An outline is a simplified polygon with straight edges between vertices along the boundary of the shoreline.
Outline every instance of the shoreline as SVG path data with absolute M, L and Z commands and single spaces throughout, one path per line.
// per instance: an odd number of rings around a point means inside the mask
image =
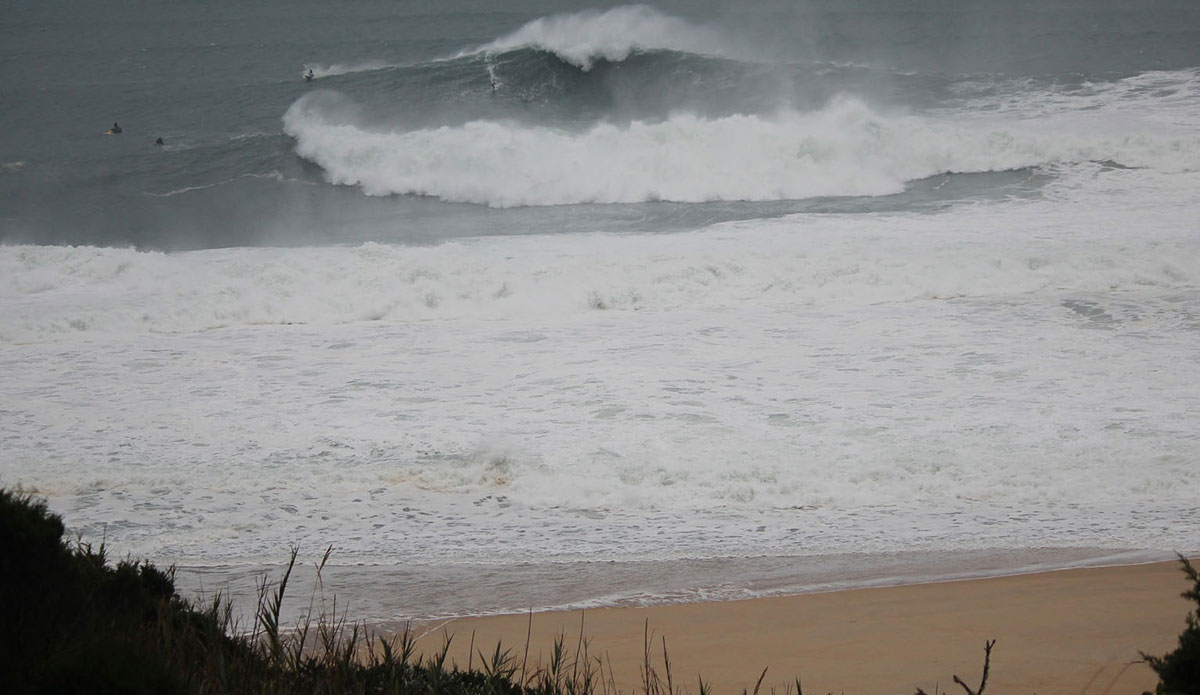
M 463 563 L 432 565 L 327 565 L 319 582 L 311 558 L 301 554 L 291 578 L 284 616 L 294 619 L 312 597 L 338 600 L 339 611 L 349 610 L 349 618 L 375 625 L 549 612 L 689 604 L 799 595 L 1023 575 L 1079 568 L 1133 565 L 1170 560 L 1172 552 L 1087 548 L 1042 548 L 1038 549 L 932 551 L 620 561 L 579 561 L 509 564 Z M 260 578 L 276 582 L 284 569 L 282 563 L 238 566 L 177 566 L 177 579 L 184 595 L 190 596 L 222 591 L 234 602 L 236 612 L 250 616 Z
M 1099 567 L 1054 569 L 1023 574 L 719 601 L 485 616 L 413 623 L 420 653 L 436 654 L 452 634 L 448 659 L 462 667 L 479 664 L 479 653 L 490 654 L 498 642 L 520 656 L 529 634 L 529 669 L 545 663 L 556 635 L 563 635 L 569 653 L 576 652 L 582 624 L 590 660 L 601 659 L 620 691 L 637 693 L 642 687 L 645 636 L 652 636 L 652 667 L 662 675 L 664 637 L 675 681 L 695 693 L 701 676 L 716 694 L 751 690 L 765 667 L 762 692 L 784 693 L 799 677 L 808 692 L 859 693 L 913 692 L 918 686 L 930 693 L 956 688 L 951 677 L 958 675 L 974 687 L 978 685 L 986 640 L 998 640 L 991 657 L 989 685 L 999 691 L 1057 694 L 1097 692 L 1140 693 L 1153 688 L 1158 679 L 1140 659 L 1139 651 L 1157 655 L 1173 648 L 1190 605 L 1178 595 L 1188 587 L 1177 560 Z M 396 634 L 403 624 L 377 626 Z

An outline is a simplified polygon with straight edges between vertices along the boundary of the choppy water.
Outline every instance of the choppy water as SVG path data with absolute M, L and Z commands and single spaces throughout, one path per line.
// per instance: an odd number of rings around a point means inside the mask
M 725 5 L 588 6 L 389 3 L 189 6 L 16 3 L 0 28 L 5 111 L 0 143 L 0 484 L 37 489 L 82 532 L 125 553 L 205 569 L 206 578 L 250 575 L 297 543 L 316 557 L 331 542 L 350 594 L 377 618 L 750 594 L 1154 558 L 1200 546 L 1200 10 L 1192 3 L 771 3 Z M 434 595 L 415 586 L 437 580 L 449 588 Z

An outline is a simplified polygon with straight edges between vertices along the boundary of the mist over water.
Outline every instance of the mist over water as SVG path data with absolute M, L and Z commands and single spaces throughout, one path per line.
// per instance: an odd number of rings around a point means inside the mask
M 1164 557 L 1198 547 L 1200 377 L 1200 9 L 1191 3 L 789 2 L 592 5 L 385 2 L 201 7 L 16 5 L 0 30 L 6 121 L 0 141 L 0 433 L 8 454 L 0 485 L 35 488 L 84 533 L 156 562 L 206 568 L 202 577 L 247 577 L 293 542 L 316 553 L 332 542 L 352 597 L 367 598 L 399 577 L 442 577 L 457 605 L 411 590 L 361 607 L 374 618 L 749 595 Z M 519 597 L 497 600 L 497 586 L 518 586 Z

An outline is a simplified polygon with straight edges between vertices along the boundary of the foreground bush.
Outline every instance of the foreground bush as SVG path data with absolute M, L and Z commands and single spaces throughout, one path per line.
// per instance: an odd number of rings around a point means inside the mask
M 205 608 L 197 608 L 177 595 L 172 571 L 164 572 L 147 563 L 120 561 L 114 568 L 106 562 L 104 546 L 64 542 L 62 520 L 30 496 L 0 489 L 0 693 L 7 695 L 113 694 L 378 693 L 437 695 L 555 695 L 570 679 L 558 678 L 559 689 L 524 688 L 515 684 L 516 658 L 498 649 L 478 671 L 464 672 L 444 664 L 445 654 L 423 662 L 414 658 L 414 645 L 408 634 L 390 642 L 374 641 L 358 626 L 322 619 L 286 632 L 278 622 L 288 574 L 274 588 L 263 585 L 253 630 L 240 636 L 229 605 L 218 596 Z M 531 681 L 544 685 L 553 682 L 531 673 Z
M 1200 575 L 1187 559 L 1181 555 L 1180 559 L 1185 573 L 1193 584 L 1191 588 L 1181 594 L 1182 597 L 1196 603 L 1197 608 L 1187 614 L 1186 627 L 1180 635 L 1177 650 L 1159 657 L 1143 655 L 1150 667 L 1158 674 L 1160 681 L 1157 690 L 1160 694 L 1200 695 Z

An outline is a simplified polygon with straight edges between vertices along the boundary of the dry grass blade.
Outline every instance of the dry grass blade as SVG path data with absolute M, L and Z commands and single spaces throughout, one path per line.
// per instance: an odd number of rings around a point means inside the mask
M 257 615 L 257 622 L 262 628 L 264 637 L 266 638 L 270 656 L 273 663 L 280 664 L 282 660 L 283 646 L 280 636 L 280 617 L 284 595 L 298 554 L 298 547 L 294 546 L 290 550 L 289 562 L 283 575 L 270 599 L 266 599 L 267 587 L 265 577 L 260 585 Z
M 664 666 L 667 682 L 667 695 L 675 695 L 672 678 L 672 672 L 670 660 L 667 647 L 665 635 L 662 638 Z
M 528 614 L 527 631 L 524 654 L 522 662 L 520 684 L 525 687 L 528 683 L 526 669 L 528 661 L 528 657 L 531 638 L 532 624 L 532 619 L 533 611 L 531 606 Z
M 995 639 L 985 642 L 985 661 L 980 684 L 977 690 L 973 690 L 955 674 L 953 677 L 954 682 L 958 684 L 965 690 L 968 695 L 982 695 L 986 686 L 990 664 L 990 653 L 995 643 Z
M 769 667 L 765 667 L 757 680 L 753 691 L 753 695 L 758 695 L 763 681 Z

